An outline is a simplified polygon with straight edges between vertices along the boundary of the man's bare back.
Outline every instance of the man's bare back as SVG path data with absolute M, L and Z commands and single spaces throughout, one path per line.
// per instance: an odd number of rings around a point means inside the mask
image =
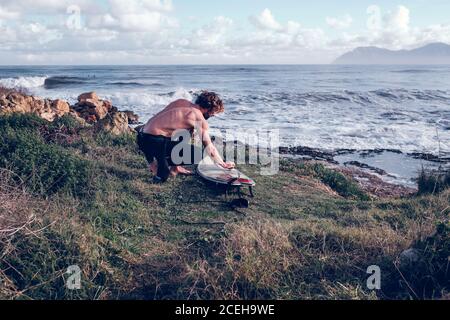
M 198 121 L 201 123 L 205 120 L 198 108 L 197 109 L 195 104 L 183 99 L 180 99 L 168 105 L 167 107 L 150 119 L 144 127 L 143 131 L 148 134 L 165 136 L 171 138 L 174 131 L 182 129 L 192 130 L 194 122 Z

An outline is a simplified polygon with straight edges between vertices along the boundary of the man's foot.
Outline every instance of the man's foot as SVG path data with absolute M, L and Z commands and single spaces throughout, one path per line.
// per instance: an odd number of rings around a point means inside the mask
M 192 171 L 186 169 L 180 166 L 176 166 L 171 168 L 171 173 L 174 177 L 175 176 L 179 174 L 184 175 L 192 175 Z
M 158 168 L 157 163 L 158 162 L 154 161 L 149 165 L 149 169 L 153 174 L 155 177 L 157 174 L 157 170 Z

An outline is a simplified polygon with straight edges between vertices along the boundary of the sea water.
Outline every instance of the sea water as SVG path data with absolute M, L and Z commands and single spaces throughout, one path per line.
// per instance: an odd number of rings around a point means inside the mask
M 450 154 L 450 66 L 347 66 L 325 65 L 221 65 L 173 66 L 16 66 L 0 67 L 0 85 L 25 88 L 31 93 L 42 97 L 62 98 L 74 103 L 81 92 L 95 91 L 103 98 L 111 100 L 119 109 L 128 109 L 137 113 L 145 121 L 173 100 L 181 98 L 193 100 L 198 92 L 205 89 L 219 93 L 224 99 L 226 112 L 210 120 L 211 128 L 243 132 L 255 130 L 279 130 L 281 144 L 285 146 L 305 146 L 327 150 L 347 149 L 362 150 L 390 149 L 408 153 L 426 153 L 448 158 Z M 422 164 L 417 161 L 416 168 Z

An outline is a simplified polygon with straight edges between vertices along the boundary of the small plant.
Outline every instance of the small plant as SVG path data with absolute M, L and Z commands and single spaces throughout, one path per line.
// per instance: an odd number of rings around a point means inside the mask
M 423 168 L 422 169 L 419 175 L 418 182 L 418 194 L 432 194 L 439 193 L 446 189 L 450 187 L 450 170 L 445 171 L 435 170 L 427 170 Z
M 368 196 L 359 188 L 357 184 L 353 182 L 348 179 L 341 173 L 332 170 L 327 168 L 321 164 L 315 164 L 313 168 L 316 174 L 320 179 L 324 183 L 330 186 L 334 190 L 344 197 L 354 197 L 361 200 L 369 200 Z

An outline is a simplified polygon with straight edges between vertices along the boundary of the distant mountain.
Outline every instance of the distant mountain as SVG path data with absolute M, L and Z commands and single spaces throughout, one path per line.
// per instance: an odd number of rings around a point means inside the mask
M 400 50 L 396 51 L 375 47 L 360 47 L 337 58 L 334 62 L 334 64 L 450 64 L 450 45 L 443 43 L 434 43 L 412 50 Z

